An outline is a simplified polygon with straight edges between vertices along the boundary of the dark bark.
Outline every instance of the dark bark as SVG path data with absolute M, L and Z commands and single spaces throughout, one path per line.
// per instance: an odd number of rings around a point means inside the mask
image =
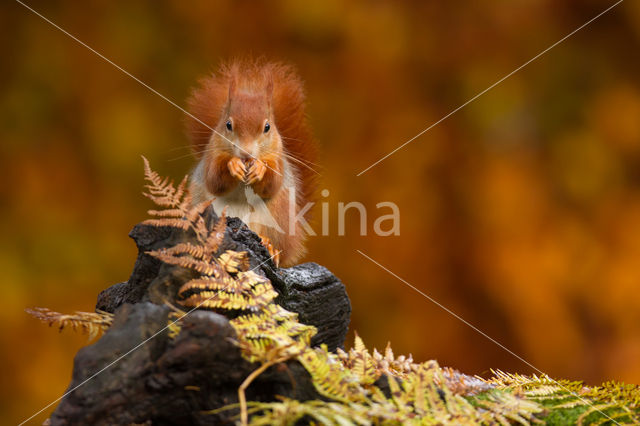
M 115 323 L 98 342 L 80 350 L 75 358 L 73 377 L 69 390 L 75 389 L 61 403 L 50 419 L 53 424 L 126 424 L 150 422 L 154 425 L 173 424 L 210 424 L 231 423 L 238 410 L 230 410 L 214 415 L 201 412 L 237 402 L 237 390 L 244 379 L 259 366 L 243 359 L 232 341 L 236 334 L 225 316 L 211 312 L 198 310 L 184 318 L 181 331 L 175 339 L 168 338 L 167 329 L 155 335 L 167 325 L 169 308 L 142 301 L 134 305 L 126 304 L 118 308 Z M 275 395 L 283 395 L 302 400 L 318 397 L 308 374 L 299 363 L 292 361 L 284 365 L 272 367 L 256 379 L 247 390 L 248 400 L 257 401 L 273 400 Z M 111 364 L 104 372 L 94 375 Z
M 226 411 L 216 415 L 205 414 L 201 412 L 237 402 L 237 391 L 242 381 L 259 366 L 246 362 L 233 342 L 235 333 L 225 316 L 198 309 L 183 319 L 180 333 L 173 339 L 168 337 L 169 308 L 164 304 L 165 300 L 175 303 L 178 288 L 195 274 L 191 271 L 164 264 L 145 253 L 150 250 L 172 246 L 181 241 L 193 241 L 193 233 L 170 228 L 160 228 L 139 224 L 129 233 L 138 246 L 139 254 L 129 281 L 113 285 L 99 294 L 96 308 L 115 313 L 114 323 L 104 336 L 94 344 L 80 350 L 75 358 L 73 377 L 66 396 L 51 417 L 51 424 L 125 424 L 149 422 L 153 424 L 218 424 L 231 421 L 237 410 Z M 313 346 L 325 343 L 331 351 L 342 345 L 348 328 L 351 309 L 344 285 L 327 269 L 312 262 L 286 269 L 276 268 L 259 238 L 237 218 L 229 218 L 222 250 L 248 251 L 251 268 L 269 278 L 280 295 L 276 301 L 288 310 L 299 313 L 300 322 L 317 327 L 318 333 L 312 341 Z M 299 363 L 291 361 L 266 370 L 247 390 L 248 400 L 261 401 L 274 400 L 277 394 L 302 400 L 318 397 L 307 373 Z M 209 209 L 206 213 L 209 222 L 213 222 L 214 215 Z

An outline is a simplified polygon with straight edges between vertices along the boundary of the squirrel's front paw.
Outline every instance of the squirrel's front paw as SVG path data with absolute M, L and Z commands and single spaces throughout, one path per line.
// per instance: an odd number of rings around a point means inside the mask
M 232 159 L 228 161 L 227 166 L 231 175 L 237 179 L 244 182 L 245 180 L 246 168 L 244 163 L 241 159 L 237 157 L 233 157 Z
M 255 159 L 250 166 L 246 176 L 246 184 L 250 185 L 263 179 L 267 169 L 266 165 L 261 160 Z

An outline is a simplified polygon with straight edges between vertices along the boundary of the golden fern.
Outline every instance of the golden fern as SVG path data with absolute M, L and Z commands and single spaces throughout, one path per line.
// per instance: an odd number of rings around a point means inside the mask
M 236 252 L 231 250 L 227 250 L 227 251 L 219 256 L 217 260 L 220 265 L 223 266 L 226 271 L 230 273 L 236 273 L 242 271 L 246 271 L 249 267 L 249 261 L 246 252 Z
M 298 360 L 310 374 L 316 390 L 322 395 L 333 400 L 348 403 L 358 401 L 364 401 L 366 393 L 362 387 L 357 375 L 344 367 L 335 354 L 328 351 L 325 344 L 315 349 L 309 348 L 297 357 Z
M 51 326 L 55 326 L 61 331 L 66 328 L 71 328 L 75 331 L 81 331 L 89 334 L 89 339 L 92 340 L 105 332 L 111 325 L 113 321 L 113 314 L 99 310 L 93 313 L 76 311 L 74 314 L 64 314 L 50 310 L 46 308 L 37 307 L 32 309 L 26 309 L 27 313 Z
M 316 328 L 297 322 L 297 314 L 288 311 L 276 304 L 271 303 L 264 306 L 259 313 L 244 315 L 230 321 L 238 335 L 238 344 L 247 360 L 254 362 L 259 361 L 265 362 L 276 357 L 290 357 L 297 356 L 309 347 L 311 339 L 316 332 Z
M 344 367 L 353 371 L 360 371 L 362 376 L 368 376 L 373 381 L 383 374 L 387 374 L 402 378 L 411 372 L 416 366 L 411 355 L 407 357 L 403 356 L 395 358 L 392 350 L 390 344 L 387 345 L 383 355 L 374 348 L 372 355 L 367 351 L 362 340 L 356 333 L 353 347 L 347 352 L 339 348 L 337 350 L 337 354 Z
M 148 182 L 145 186 L 148 192 L 143 192 L 143 195 L 150 199 L 157 205 L 164 208 L 161 210 L 149 210 L 148 213 L 156 218 L 146 220 L 144 223 L 157 226 L 168 226 L 180 228 L 186 230 L 190 228 L 190 223 L 185 219 L 190 208 L 191 203 L 189 195 L 183 198 L 188 177 L 186 175 L 176 189 L 169 178 L 161 178 L 155 171 L 151 170 L 148 160 L 143 156 L 145 178 Z

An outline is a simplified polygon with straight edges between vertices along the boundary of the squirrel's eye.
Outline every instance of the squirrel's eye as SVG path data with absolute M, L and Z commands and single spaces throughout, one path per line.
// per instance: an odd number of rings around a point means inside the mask
M 267 133 L 270 129 L 270 125 L 267 121 L 267 123 L 265 123 L 264 129 L 264 133 Z
M 228 120 L 226 123 L 226 128 L 230 131 L 232 131 L 232 125 L 231 120 Z

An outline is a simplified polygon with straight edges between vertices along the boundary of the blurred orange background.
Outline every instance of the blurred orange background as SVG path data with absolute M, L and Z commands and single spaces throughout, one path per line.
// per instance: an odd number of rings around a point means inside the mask
M 640 383 L 640 11 L 640 2 L 624 2 L 360 177 L 355 175 L 611 5 L 613 1 L 384 2 L 290 1 L 275 2 L 28 2 L 37 10 L 181 106 L 197 78 L 215 68 L 221 59 L 252 53 L 295 63 L 307 86 L 310 120 L 322 148 L 322 187 L 330 190 L 331 234 L 312 238 L 307 259 L 327 266 L 345 282 L 353 305 L 352 326 L 370 347 L 383 348 L 390 339 L 396 354 L 412 353 L 416 360 L 433 359 L 471 374 L 487 374 L 491 367 L 531 374 L 534 370 L 357 253 L 359 249 L 541 370 L 553 376 L 597 382 L 610 379 Z M 145 216 L 150 203 L 141 196 L 143 154 L 160 173 L 179 179 L 194 165 L 182 129 L 183 113 L 18 4 L 5 1 L 0 8 L 2 66 L 0 70 L 1 269 L 0 324 L 2 387 L 0 398 L 0 423 L 20 422 L 62 394 L 70 380 L 73 354 L 88 341 L 86 336 L 56 331 L 26 315 L 25 307 L 41 306 L 64 312 L 93 309 L 98 291 L 128 278 L 137 252 L 127 232 Z M 380 201 L 394 201 L 401 209 L 401 236 L 373 236 L 373 220 L 385 212 L 374 207 Z M 360 236 L 356 212 L 348 215 L 346 236 L 337 236 L 337 202 L 360 201 L 368 208 L 368 236 Z M 53 406 L 34 419 L 41 423 Z

